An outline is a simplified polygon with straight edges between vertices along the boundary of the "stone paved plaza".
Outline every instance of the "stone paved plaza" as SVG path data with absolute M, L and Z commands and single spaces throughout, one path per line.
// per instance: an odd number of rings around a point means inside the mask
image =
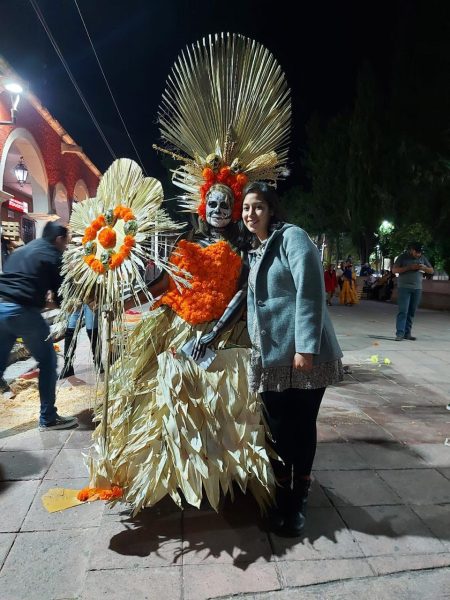
M 303 538 L 285 539 L 266 533 L 253 499 L 238 494 L 234 503 L 228 501 L 220 515 L 208 510 L 186 509 L 181 513 L 170 500 L 131 518 L 122 504 L 110 509 L 100 501 L 48 515 L 40 498 L 51 487 L 81 488 L 88 483 L 81 451 L 88 447 L 91 433 L 87 411 L 83 413 L 80 427 L 74 431 L 39 433 L 36 429 L 0 431 L 0 600 L 131 600 L 197 600 L 232 597 L 271 600 L 375 599 L 438 600 L 450 597 L 450 446 L 444 443 L 450 436 L 450 412 L 445 409 L 450 399 L 450 314 L 420 309 L 416 318 L 417 341 L 394 342 L 395 305 L 364 301 L 356 307 L 330 307 L 349 372 L 343 384 L 328 389 L 320 414 L 318 447 L 306 529 Z M 76 370 L 81 378 L 88 372 L 87 341 L 79 345 Z M 30 365 L 21 362 L 8 370 L 9 377 Z

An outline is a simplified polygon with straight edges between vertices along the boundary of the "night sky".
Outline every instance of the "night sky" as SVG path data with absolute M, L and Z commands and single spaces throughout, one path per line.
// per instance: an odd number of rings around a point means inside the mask
M 242 1 L 152 0 L 78 0 L 78 4 L 121 112 L 149 175 L 164 178 L 165 170 L 151 144 L 159 142 L 159 133 L 155 122 L 159 103 L 167 75 L 179 52 L 184 46 L 210 33 L 225 31 L 240 33 L 257 40 L 269 48 L 279 61 L 286 74 L 293 96 L 293 130 L 290 155 L 292 172 L 289 185 L 302 180 L 300 159 L 305 142 L 305 125 L 312 113 L 317 112 L 326 118 L 352 107 L 358 68 L 367 59 L 383 81 L 389 81 L 399 20 L 406 3 L 365 1 L 305 2 L 289 2 Z M 103 172 L 113 159 L 90 119 L 33 9 L 28 0 L 10 0 L 1 2 L 0 51 L 11 65 L 29 84 L 30 88 Z M 137 158 L 119 119 L 100 72 L 73 0 L 36 0 L 62 52 L 116 155 Z

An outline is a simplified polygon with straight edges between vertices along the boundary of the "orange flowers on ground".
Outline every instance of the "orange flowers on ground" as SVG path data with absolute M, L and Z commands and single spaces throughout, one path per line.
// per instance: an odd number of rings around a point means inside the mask
M 170 262 L 181 270 L 189 272 L 193 277 L 190 281 L 191 287 L 178 290 L 172 279 L 169 284 L 169 291 L 153 306 L 167 305 L 187 322 L 193 325 L 206 322 L 220 318 L 237 290 L 237 286 L 242 264 L 240 256 L 224 241 L 217 242 L 206 248 L 192 242 L 181 240 L 171 257 Z
M 102 500 L 110 500 L 122 497 L 123 493 L 122 488 L 113 485 L 111 489 L 97 488 L 93 488 L 87 487 L 80 490 L 77 495 L 77 499 L 81 501 L 86 501 L 91 498 L 95 496 Z

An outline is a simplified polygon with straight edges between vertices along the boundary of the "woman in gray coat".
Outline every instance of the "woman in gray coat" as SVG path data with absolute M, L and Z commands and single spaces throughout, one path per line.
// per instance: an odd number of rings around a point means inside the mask
M 252 235 L 254 250 L 250 252 L 250 268 L 248 299 L 248 326 L 252 344 L 250 386 L 261 395 L 275 451 L 282 460 L 272 462 L 279 485 L 276 498 L 277 506 L 271 514 L 272 527 L 286 535 L 299 535 L 305 523 L 305 510 L 317 440 L 316 421 L 321 402 L 327 386 L 343 379 L 341 352 L 326 308 L 322 266 L 318 250 L 309 237 L 301 228 L 280 221 L 277 196 L 273 188 L 264 182 L 253 182 L 244 190 L 243 211 L 243 223 Z

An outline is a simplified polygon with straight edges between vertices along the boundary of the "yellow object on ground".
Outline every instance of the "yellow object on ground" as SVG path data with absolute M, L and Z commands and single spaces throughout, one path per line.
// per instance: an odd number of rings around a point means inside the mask
M 80 491 L 75 489 L 55 488 L 51 488 L 41 498 L 43 505 L 48 512 L 53 513 L 84 504 L 85 502 L 78 500 L 77 496 Z

